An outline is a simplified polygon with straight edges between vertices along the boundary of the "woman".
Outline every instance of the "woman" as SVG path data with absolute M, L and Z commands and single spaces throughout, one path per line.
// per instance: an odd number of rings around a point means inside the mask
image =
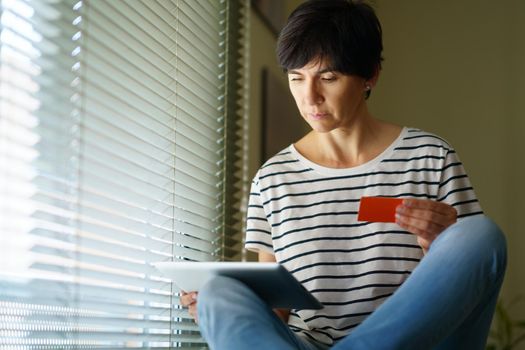
M 286 267 L 325 307 L 321 310 L 278 310 L 274 313 L 244 285 L 228 278 L 218 278 L 210 282 L 199 294 L 198 314 L 203 335 L 214 349 L 424 349 L 436 347 L 446 349 L 483 349 L 505 267 L 505 243 L 497 227 L 484 217 L 464 169 L 452 147 L 441 138 L 417 129 L 403 127 L 377 119 L 368 112 L 366 101 L 377 81 L 381 67 L 382 37 L 380 24 L 372 8 L 361 2 L 341 0 L 307 1 L 292 13 L 279 38 L 277 51 L 279 62 L 288 75 L 290 89 L 300 113 L 313 130 L 266 162 L 255 176 L 251 191 L 247 222 L 246 248 L 258 252 L 260 261 L 277 261 Z M 362 196 L 403 197 L 403 203 L 396 208 L 396 223 L 359 222 L 356 216 Z M 183 305 L 189 305 L 194 292 L 182 297 Z M 189 311 L 195 312 L 196 303 L 192 303 Z

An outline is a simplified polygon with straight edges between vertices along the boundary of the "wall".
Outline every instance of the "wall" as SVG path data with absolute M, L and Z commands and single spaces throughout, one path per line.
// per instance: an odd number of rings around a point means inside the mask
M 262 121 L 262 71 L 264 67 L 272 74 L 280 80 L 283 85 L 287 85 L 287 81 L 285 76 L 279 67 L 276 62 L 275 48 L 276 38 L 275 36 L 262 21 L 252 8 L 250 19 L 250 92 L 249 96 L 250 100 L 250 116 L 249 127 L 250 131 L 249 144 L 250 152 L 249 175 L 252 178 L 261 164 L 261 151 L 262 133 L 261 129 Z
M 262 69 L 265 68 L 275 77 L 280 81 L 283 87 L 288 87 L 288 83 L 287 78 L 277 63 L 275 51 L 276 43 L 276 37 L 263 22 L 257 13 L 252 8 L 250 19 L 250 107 L 250 120 L 249 124 L 250 132 L 250 140 L 249 145 L 250 149 L 249 176 L 253 176 L 261 164 L 261 152 L 260 148 L 261 142 L 262 108 Z M 273 0 L 274 1 L 283 1 L 283 8 L 286 13 L 284 18 L 288 17 L 289 13 L 299 5 L 303 1 L 297 0 Z M 303 123 L 303 130 L 305 135 L 309 128 L 307 124 Z M 289 117 L 294 118 L 300 118 L 299 114 Z
M 257 13 L 252 8 L 250 16 L 250 89 L 249 93 L 250 105 L 249 134 L 249 155 L 248 174 L 250 182 L 263 161 L 261 157 L 262 132 L 261 128 L 262 124 L 263 99 L 262 78 L 262 70 L 267 69 L 284 87 L 289 86 L 285 75 L 277 64 L 275 52 L 276 36 L 263 22 Z M 257 260 L 256 255 L 247 251 L 246 260 Z M 286 4 L 286 8 L 288 11 L 288 4 Z
M 523 231 L 525 207 L 525 189 L 522 182 L 525 177 L 525 123 L 523 117 L 525 113 L 525 68 L 525 2 L 518 0 L 508 0 L 501 2 L 470 0 L 455 1 L 375 0 L 375 6 L 383 26 L 385 58 L 382 75 L 370 101 L 371 109 L 376 116 L 402 124 L 419 127 L 439 134 L 453 144 L 465 165 L 485 212 L 501 226 L 507 235 L 509 250 L 509 265 L 504 285 L 503 297 L 508 300 L 520 294 L 525 296 L 525 277 L 522 269 L 525 238 Z M 525 320 L 525 302 L 514 312 Z

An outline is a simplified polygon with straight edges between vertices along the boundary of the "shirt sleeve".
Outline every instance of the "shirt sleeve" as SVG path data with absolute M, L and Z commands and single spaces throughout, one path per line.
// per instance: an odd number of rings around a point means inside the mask
M 453 149 L 448 149 L 446 155 L 442 170 L 440 182 L 437 196 L 437 200 L 444 202 L 454 207 L 458 213 L 458 219 L 470 216 L 483 214 L 481 207 L 464 167 L 457 154 Z
M 249 250 L 257 252 L 262 251 L 272 254 L 274 254 L 271 233 L 271 227 L 266 216 L 261 198 L 259 186 L 258 173 L 252 183 L 247 212 L 247 218 L 245 248 Z

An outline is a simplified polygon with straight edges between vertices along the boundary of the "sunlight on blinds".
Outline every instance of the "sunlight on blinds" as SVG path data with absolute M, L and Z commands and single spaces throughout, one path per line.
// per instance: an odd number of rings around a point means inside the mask
M 242 122 L 232 134 L 226 134 L 226 121 L 240 114 L 225 115 L 226 105 L 232 103 L 226 78 L 228 58 L 237 60 L 237 54 L 228 53 L 228 11 L 232 9 L 229 1 L 156 1 L 0 0 L 0 349 L 141 348 L 202 348 L 205 344 L 187 311 L 179 306 L 172 285 L 153 268 L 152 263 L 177 259 L 202 261 L 223 259 L 227 240 L 229 259 L 240 255 L 240 231 L 231 229 L 226 240 L 224 222 L 232 222 L 225 214 L 224 183 L 230 183 L 233 191 L 241 191 L 235 183 L 242 175 L 229 180 L 224 165 L 230 154 L 241 152 L 242 145 L 227 149 L 225 138 L 241 137 Z
M 31 245 L 29 234 L 36 222 L 31 218 L 37 207 L 31 199 L 36 194 L 36 186 L 31 182 L 37 174 L 31 164 L 38 158 L 39 152 L 34 148 L 41 138 L 34 130 L 38 124 L 38 120 L 33 114 L 40 106 L 40 101 L 33 96 L 40 88 L 36 78 L 40 73 L 40 68 L 32 63 L 32 59 L 38 58 L 40 51 L 31 43 L 41 41 L 41 37 L 26 20 L 33 15 L 34 10 L 21 2 L 5 0 L 2 3 L 1 17 L 0 54 L 0 113 L 0 163 L 2 199 L 0 206 L 0 244 L 2 251 L 0 255 L 0 271 L 14 277 L 22 277 L 27 272 L 33 258 L 28 252 Z M 11 237 L 17 237 L 16 241 Z

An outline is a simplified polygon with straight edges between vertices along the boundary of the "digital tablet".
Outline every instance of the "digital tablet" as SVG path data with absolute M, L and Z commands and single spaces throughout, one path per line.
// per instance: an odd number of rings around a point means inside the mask
M 212 277 L 218 275 L 234 278 L 246 284 L 262 299 L 272 308 L 307 309 L 320 309 L 324 306 L 311 294 L 281 265 L 276 263 L 242 262 L 160 262 L 153 265 L 167 277 L 170 278 L 177 287 L 186 292 L 197 291 Z

